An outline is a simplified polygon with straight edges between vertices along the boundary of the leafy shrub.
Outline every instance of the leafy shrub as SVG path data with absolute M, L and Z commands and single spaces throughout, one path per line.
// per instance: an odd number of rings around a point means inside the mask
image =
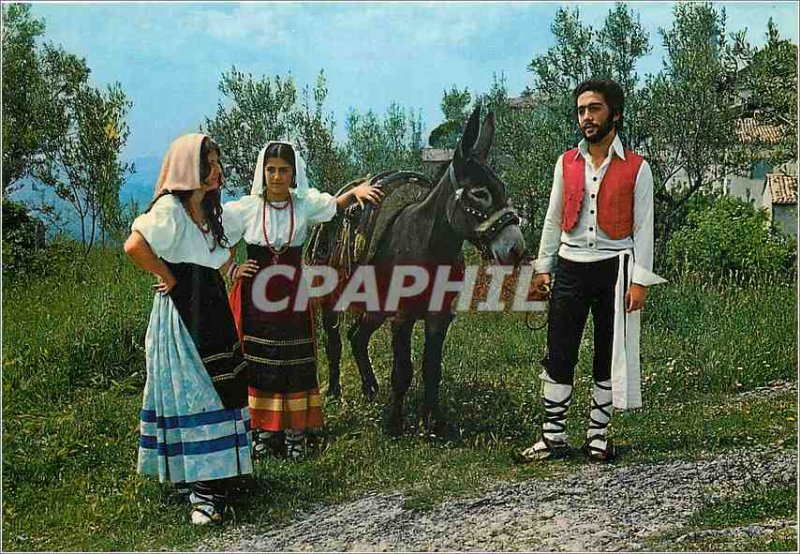
M 12 278 L 17 275 L 28 273 L 34 269 L 37 252 L 44 248 L 45 236 L 44 224 L 38 219 L 31 215 L 23 204 L 14 201 L 4 200 L 2 206 L 3 238 L 2 242 L 3 264 L 4 278 Z
M 670 238 L 667 245 L 666 265 L 668 273 L 675 275 L 684 274 L 712 280 L 730 279 L 742 283 L 752 282 L 767 277 L 775 277 L 785 280 L 793 279 L 796 247 L 794 239 L 779 232 L 770 225 L 767 212 L 763 209 L 757 209 L 746 201 L 725 195 L 710 205 L 694 207 L 688 214 L 687 224 Z

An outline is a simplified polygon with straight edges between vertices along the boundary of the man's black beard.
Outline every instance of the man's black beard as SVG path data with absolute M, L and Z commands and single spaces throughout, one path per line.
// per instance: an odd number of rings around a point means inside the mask
M 602 125 L 597 130 L 592 136 L 587 136 L 585 128 L 581 130 L 584 138 L 587 142 L 595 144 L 601 142 L 611 131 L 614 127 L 614 122 L 612 118 L 608 117 Z

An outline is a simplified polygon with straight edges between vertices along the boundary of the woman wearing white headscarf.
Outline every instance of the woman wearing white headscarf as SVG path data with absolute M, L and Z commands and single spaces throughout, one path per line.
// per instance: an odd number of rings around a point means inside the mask
M 228 490 L 236 477 L 253 473 L 248 437 L 249 419 L 243 358 L 220 270 L 229 262 L 229 252 L 221 218 L 220 189 L 222 181 L 218 146 L 203 134 L 190 134 L 179 137 L 172 143 L 162 165 L 153 200 L 147 210 L 133 222 L 131 234 L 123 248 L 136 265 L 154 274 L 159 279 L 145 339 L 147 374 L 141 414 L 138 472 L 191 489 L 191 521 L 195 524 L 221 522 Z
M 243 238 L 247 246 L 247 261 L 232 271 L 236 284 L 231 296 L 233 312 L 238 319 L 245 358 L 248 362 L 249 402 L 256 456 L 262 454 L 282 431 L 285 437 L 286 454 L 293 460 L 303 456 L 305 430 L 320 428 L 323 424 L 316 370 L 316 349 L 313 332 L 313 321 L 309 311 L 293 312 L 295 294 L 301 278 L 302 248 L 311 226 L 331 220 L 339 207 L 346 207 L 353 199 L 378 203 L 382 194 L 378 188 L 362 183 L 337 198 L 309 187 L 304 161 L 293 145 L 287 142 L 270 142 L 260 152 L 256 163 L 251 194 L 224 205 L 223 222 L 232 246 Z M 275 276 L 271 278 L 265 292 L 268 300 L 274 301 L 289 297 L 288 308 L 270 313 L 257 309 L 252 300 L 253 278 L 260 269 L 270 264 L 286 265 L 295 267 L 294 279 Z

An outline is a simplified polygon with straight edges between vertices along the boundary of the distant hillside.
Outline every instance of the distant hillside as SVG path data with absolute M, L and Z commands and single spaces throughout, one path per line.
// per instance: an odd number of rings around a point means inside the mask
M 155 184 L 160 170 L 161 162 L 160 158 L 153 156 L 135 158 L 133 161 L 135 172 L 127 177 L 120 191 L 120 200 L 124 204 L 134 199 L 141 206 L 146 205 L 152 198 Z
M 134 173 L 128 175 L 120 190 L 120 201 L 124 205 L 134 200 L 142 210 L 151 201 L 161 165 L 161 158 L 153 156 L 146 156 L 133 159 Z M 61 215 L 64 221 L 64 231 L 78 239 L 80 232 L 79 225 L 70 205 L 57 197 L 52 189 L 44 185 L 35 186 L 36 180 L 28 178 L 22 181 L 22 186 L 8 198 L 32 207 L 44 204 L 52 204 Z M 238 194 L 232 196 L 225 193 L 224 200 L 234 199 Z M 50 229 L 48 233 L 52 236 L 54 229 Z
M 70 205 L 57 197 L 54 191 L 49 187 L 39 184 L 32 178 L 23 179 L 21 186 L 8 198 L 33 208 L 45 204 L 53 205 L 61 216 L 63 223 L 63 231 L 75 238 L 79 238 L 80 234 L 79 222 Z M 146 206 L 152 197 L 154 186 L 160 169 L 161 159 L 154 157 L 142 157 L 134 159 L 135 172 L 127 176 L 120 191 L 120 200 L 123 205 L 135 200 L 139 206 Z M 50 237 L 57 231 L 51 228 L 47 230 Z

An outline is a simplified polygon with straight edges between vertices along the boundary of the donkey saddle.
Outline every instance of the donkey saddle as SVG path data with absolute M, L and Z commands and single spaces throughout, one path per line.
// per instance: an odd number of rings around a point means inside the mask
M 354 266 L 372 262 L 384 237 L 398 215 L 407 207 L 424 199 L 434 187 L 433 183 L 425 176 L 419 173 L 407 171 L 389 171 L 364 179 L 359 179 L 346 184 L 336 193 L 337 197 L 367 180 L 372 186 L 378 187 L 385 193 L 381 202 L 377 207 L 367 202 L 363 208 L 354 202 L 331 221 L 316 228 L 312 235 L 307 259 L 314 264 L 326 263 L 344 270 L 348 275 Z

